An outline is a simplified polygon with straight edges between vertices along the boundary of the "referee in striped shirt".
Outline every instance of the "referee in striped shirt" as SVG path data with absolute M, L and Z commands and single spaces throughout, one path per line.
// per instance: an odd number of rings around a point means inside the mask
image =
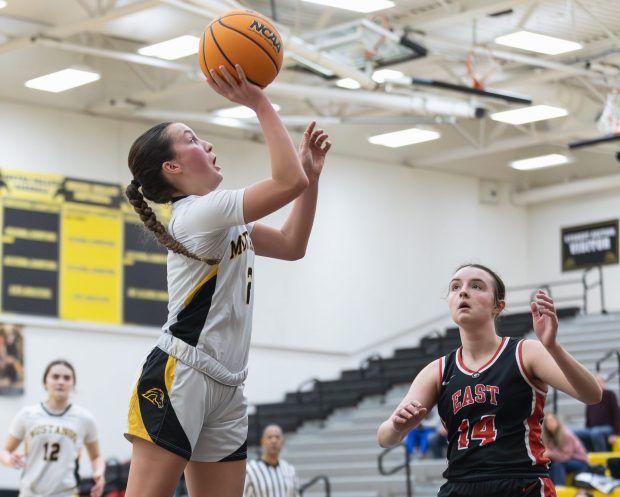
M 244 497 L 299 497 L 299 483 L 294 466 L 279 458 L 284 442 L 282 429 L 277 425 L 269 425 L 263 431 L 261 439 L 262 455 L 260 459 L 252 460 L 248 462 L 246 470 L 246 477 L 244 491 Z

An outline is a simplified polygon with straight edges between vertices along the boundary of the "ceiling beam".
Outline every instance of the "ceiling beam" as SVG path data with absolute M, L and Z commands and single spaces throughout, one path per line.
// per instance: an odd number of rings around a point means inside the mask
M 51 38 L 64 38 L 87 31 L 95 30 L 101 26 L 115 19 L 161 5 L 161 0 L 142 0 L 110 11 L 104 14 L 70 23 L 45 29 L 38 33 L 34 33 L 30 36 L 24 36 L 13 39 L 5 43 L 0 45 L 0 54 L 7 53 L 11 51 L 24 48 L 30 46 L 32 36 L 38 36 L 42 35 Z
M 441 28 L 445 28 L 457 24 L 462 24 L 477 18 L 489 15 L 494 13 L 512 9 L 521 5 L 534 4 L 539 2 L 539 0 L 505 0 L 501 1 L 489 0 L 464 0 L 456 4 L 460 6 L 459 11 L 446 12 L 446 8 L 438 8 L 431 12 L 413 17 L 412 27 L 426 31 L 433 31 Z
M 495 141 L 487 147 L 476 149 L 468 146 L 448 149 L 442 153 L 432 155 L 432 157 L 422 158 L 412 161 L 413 167 L 430 167 L 456 161 L 461 162 L 470 159 L 475 159 L 500 153 L 507 152 L 518 149 L 526 149 L 538 145 L 546 144 L 558 140 L 568 142 L 571 137 L 588 136 L 595 132 L 594 123 L 588 126 L 580 125 L 571 127 L 565 126 L 560 126 L 545 132 L 538 132 L 533 135 L 524 135 Z

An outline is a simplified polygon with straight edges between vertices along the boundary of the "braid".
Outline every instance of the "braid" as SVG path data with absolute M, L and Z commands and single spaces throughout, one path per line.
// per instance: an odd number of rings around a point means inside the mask
M 190 251 L 181 243 L 174 238 L 161 223 L 147 203 L 145 199 L 161 204 L 170 202 L 174 193 L 173 188 L 165 178 L 162 172 L 162 163 L 174 159 L 174 153 L 167 130 L 172 123 L 168 122 L 163 122 L 152 127 L 135 140 L 130 149 L 128 159 L 129 168 L 134 178 L 126 189 L 126 196 L 146 227 L 154 236 L 159 243 L 168 249 L 183 256 L 212 265 L 218 264 L 221 259 L 215 258 L 203 258 Z
M 218 264 L 221 259 L 213 258 L 203 258 L 190 251 L 181 243 L 171 236 L 167 229 L 157 218 L 155 213 L 145 200 L 143 195 L 139 190 L 140 185 L 138 181 L 134 180 L 126 187 L 126 195 L 129 201 L 147 229 L 151 232 L 159 243 L 173 252 L 198 261 L 213 265 Z

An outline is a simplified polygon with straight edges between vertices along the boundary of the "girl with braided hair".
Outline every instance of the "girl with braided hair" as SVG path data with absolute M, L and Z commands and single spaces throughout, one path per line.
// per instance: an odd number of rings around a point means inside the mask
M 305 132 L 298 153 L 272 105 L 260 88 L 248 82 L 241 67 L 236 66 L 237 80 L 221 66 L 221 75 L 212 71 L 207 83 L 219 94 L 256 112 L 271 158 L 271 177 L 240 190 L 218 190 L 223 175 L 212 144 L 200 138 L 183 123 L 160 123 L 147 131 L 132 144 L 128 160 L 133 179 L 126 189 L 127 197 L 145 225 L 168 250 L 168 319 L 159 340 L 144 362 L 131 398 L 126 437 L 133 442 L 131 465 L 126 497 L 170 497 L 183 471 L 190 497 L 241 497 L 243 493 L 247 444 L 247 412 L 243 390 L 250 339 L 253 300 L 254 254 L 291 261 L 304 256 L 314 219 L 318 190 L 318 182 L 330 144 L 325 133 L 310 123 Z M 277 229 L 255 222 L 293 201 L 293 206 L 282 227 Z M 161 224 L 145 199 L 158 203 L 172 202 L 172 216 L 167 228 Z

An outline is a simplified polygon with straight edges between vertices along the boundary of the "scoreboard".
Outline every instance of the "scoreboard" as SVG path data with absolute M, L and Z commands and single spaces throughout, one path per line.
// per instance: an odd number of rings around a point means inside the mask
M 102 323 L 162 326 L 167 315 L 166 249 L 157 244 L 126 200 L 121 185 L 87 181 L 59 176 L 4 169 L 0 169 L 0 224 L 2 228 L 0 277 L 1 285 L 0 313 L 16 313 Z M 166 225 L 170 215 L 168 206 L 151 205 L 161 222 Z

